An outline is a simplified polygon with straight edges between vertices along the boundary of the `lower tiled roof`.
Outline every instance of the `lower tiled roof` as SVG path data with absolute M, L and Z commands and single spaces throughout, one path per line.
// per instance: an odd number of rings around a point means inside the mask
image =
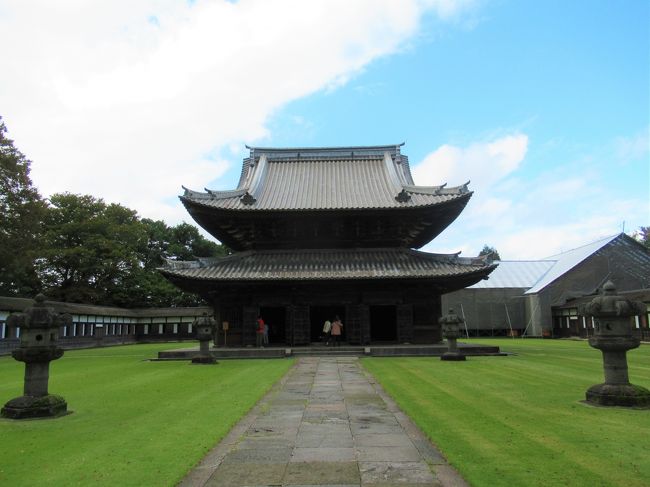
M 285 280 L 338 280 L 361 279 L 412 278 L 432 278 L 459 277 L 471 275 L 487 276 L 496 266 L 479 259 L 462 258 L 455 254 L 434 254 L 403 248 L 369 249 L 270 250 L 241 252 L 227 257 L 214 259 L 202 259 L 198 261 L 169 261 L 160 271 L 167 276 L 209 281 L 262 281 Z

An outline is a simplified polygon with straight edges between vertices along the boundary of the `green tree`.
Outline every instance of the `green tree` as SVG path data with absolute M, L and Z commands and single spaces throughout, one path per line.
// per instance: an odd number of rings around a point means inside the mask
M 496 248 L 489 246 L 486 243 L 481 251 L 480 250 L 479 256 L 487 256 L 488 261 L 492 262 L 493 261 L 497 260 L 501 260 L 500 256 Z
M 634 238 L 635 238 L 647 248 L 650 249 L 650 227 L 642 227 L 644 226 L 638 228 L 640 229 L 634 234 Z
M 148 238 L 146 247 L 141 254 L 142 272 L 133 274 L 130 288 L 134 297 L 137 293 L 137 300 L 145 306 L 193 306 L 205 303 L 199 296 L 183 292 L 173 285 L 159 273 L 157 269 L 164 265 L 166 259 L 175 260 L 194 260 L 198 257 L 215 257 L 225 255 L 230 252 L 226 247 L 210 241 L 201 235 L 196 227 L 185 223 L 172 227 L 168 226 L 162 221 L 156 221 L 148 219 L 141 219 L 142 223 L 146 229 Z
M 107 204 L 102 200 L 91 196 L 64 193 L 53 195 L 49 200 L 50 204 L 44 219 L 43 248 L 37 266 L 40 276 L 50 298 L 64 301 L 123 306 L 128 292 L 125 285 L 133 272 L 137 273 L 141 267 L 138 250 L 146 245 L 147 237 L 145 229 L 134 211 L 117 204 Z
M 213 257 L 229 255 L 229 248 L 211 241 L 202 236 L 197 228 L 187 223 L 182 223 L 172 227 L 167 226 L 163 221 L 158 220 L 142 219 L 142 223 L 146 226 L 148 237 L 147 254 L 142 258 L 147 268 L 157 268 L 163 265 L 165 259 L 180 260 L 194 260 L 198 257 Z
M 164 265 L 165 259 L 182 260 L 193 260 L 197 257 L 211 257 L 225 254 L 227 249 L 202 237 L 197 228 L 185 223 L 170 228 L 164 222 L 138 218 L 137 212 L 117 204 L 109 204 L 92 196 L 64 193 L 51 196 L 44 219 L 43 248 L 37 263 L 39 274 L 51 299 L 66 301 L 129 307 L 191 306 L 203 303 L 199 296 L 182 292 L 159 273 L 158 268 Z
M 32 296 L 40 290 L 40 283 L 34 268 L 34 262 L 39 243 L 40 222 L 45 210 L 45 203 L 32 183 L 30 176 L 30 161 L 15 147 L 13 141 L 6 137 L 6 127 L 0 116 L 0 295 L 6 295 L 27 297 Z

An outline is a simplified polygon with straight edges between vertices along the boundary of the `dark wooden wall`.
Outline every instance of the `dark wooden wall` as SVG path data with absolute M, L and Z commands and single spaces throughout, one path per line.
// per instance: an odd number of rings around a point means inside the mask
M 437 291 L 429 286 L 382 281 L 369 283 L 349 282 L 307 283 L 303 284 L 259 283 L 227 290 L 223 289 L 219 291 L 219 302 L 215 301 L 216 315 L 229 322 L 228 345 L 237 346 L 255 345 L 255 321 L 262 307 L 284 307 L 286 311 L 285 336 L 287 345 L 305 345 L 318 340 L 311 333 L 310 306 L 335 306 L 345 309 L 345 337 L 348 344 L 370 344 L 371 336 L 370 306 L 387 305 L 396 307 L 397 343 L 438 343 L 441 339 L 438 321 L 440 314 L 440 297 Z

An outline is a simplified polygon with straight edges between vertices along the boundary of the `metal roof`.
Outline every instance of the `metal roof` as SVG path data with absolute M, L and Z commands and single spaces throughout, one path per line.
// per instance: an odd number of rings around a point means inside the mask
M 498 266 L 490 275 L 488 280 L 481 281 L 469 288 L 478 289 L 501 288 L 518 288 L 527 289 L 532 287 L 537 282 L 555 265 L 555 261 L 549 260 L 539 260 L 535 261 L 497 261 Z
M 441 186 L 427 187 L 414 185 L 407 158 L 399 152 L 400 145 L 395 146 L 315 148 L 311 149 L 299 148 L 289 149 L 251 148 L 251 156 L 245 159 L 238 188 L 230 191 L 213 191 L 199 192 L 186 189 L 181 199 L 186 205 L 235 210 L 325 210 L 402 208 L 431 206 L 470 196 L 467 184 L 452 188 Z
M 547 286 L 606 245 L 610 243 L 622 234 L 617 234 L 590 243 L 549 257 L 544 260 L 551 260 L 556 262 L 525 294 L 531 294 L 538 293 Z
M 574 249 L 569 250 L 540 260 L 532 261 L 500 261 L 496 270 L 491 273 L 488 280 L 479 282 L 471 287 L 477 289 L 500 288 L 526 288 L 525 294 L 533 294 L 537 293 L 607 245 L 628 245 L 631 238 L 622 233 L 606 237 Z M 644 273 L 648 266 L 648 259 L 640 258 L 636 264 L 639 269 L 629 269 L 628 272 L 637 272 Z
M 401 248 L 384 248 L 378 249 L 274 250 L 240 252 L 227 257 L 187 262 L 168 261 L 166 267 L 160 269 L 165 275 L 199 280 L 216 281 L 270 281 L 293 280 L 334 280 L 365 279 L 461 277 L 477 273 L 477 280 L 490 273 L 495 266 L 486 264 L 482 259 L 461 258 L 456 255 L 434 254 Z

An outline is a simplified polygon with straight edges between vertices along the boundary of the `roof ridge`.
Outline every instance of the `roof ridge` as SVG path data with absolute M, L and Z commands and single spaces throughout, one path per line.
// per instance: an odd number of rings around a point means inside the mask
M 547 259 L 526 259 L 518 260 L 516 259 L 498 260 L 493 261 L 502 263 L 509 262 L 522 262 L 520 263 L 529 262 L 555 262 L 558 260 L 556 259 L 551 259 L 545 258 Z
M 624 234 L 620 233 L 618 234 L 602 238 L 580 246 L 557 254 L 548 258 L 554 258 L 555 262 L 524 294 L 534 294 L 539 292 L 554 282 L 568 272 L 582 263 L 608 244 L 617 238 Z M 580 255 L 578 251 L 590 246 L 595 246 L 595 244 L 600 244 L 586 255 Z M 544 281 L 549 275 L 552 277 L 554 272 L 559 272 L 556 276 L 544 283 Z M 567 255 L 573 252 L 578 255 L 572 258 Z
M 316 161 L 321 162 L 346 161 L 359 161 L 374 160 L 382 158 L 384 154 L 356 154 L 346 153 L 330 155 L 326 155 L 322 154 L 318 155 L 306 155 L 297 153 L 294 155 L 273 156 L 268 159 L 268 163 L 288 162 L 312 162 Z M 261 155 L 265 155 L 268 156 L 269 154 L 262 153 Z
M 566 250 L 550 256 L 546 257 L 546 259 L 552 258 L 558 256 L 577 250 L 581 249 L 585 247 L 593 245 L 597 243 L 607 241 L 611 241 L 625 233 L 619 233 L 613 235 L 601 238 L 579 246 L 571 249 Z
M 245 145 L 246 148 L 257 151 L 277 152 L 292 151 L 319 151 L 323 152 L 330 151 L 334 152 L 339 151 L 343 151 L 355 149 L 366 150 L 385 150 L 389 148 L 396 149 L 405 145 L 405 142 L 402 142 L 398 144 L 372 145 L 344 146 L 318 146 L 310 147 L 306 146 L 298 147 L 262 147 Z
M 431 195 L 460 194 L 464 194 L 469 192 L 468 188 L 470 181 L 468 181 L 461 185 L 456 186 L 447 188 L 447 182 L 441 185 L 435 186 L 402 185 L 407 192 Z

